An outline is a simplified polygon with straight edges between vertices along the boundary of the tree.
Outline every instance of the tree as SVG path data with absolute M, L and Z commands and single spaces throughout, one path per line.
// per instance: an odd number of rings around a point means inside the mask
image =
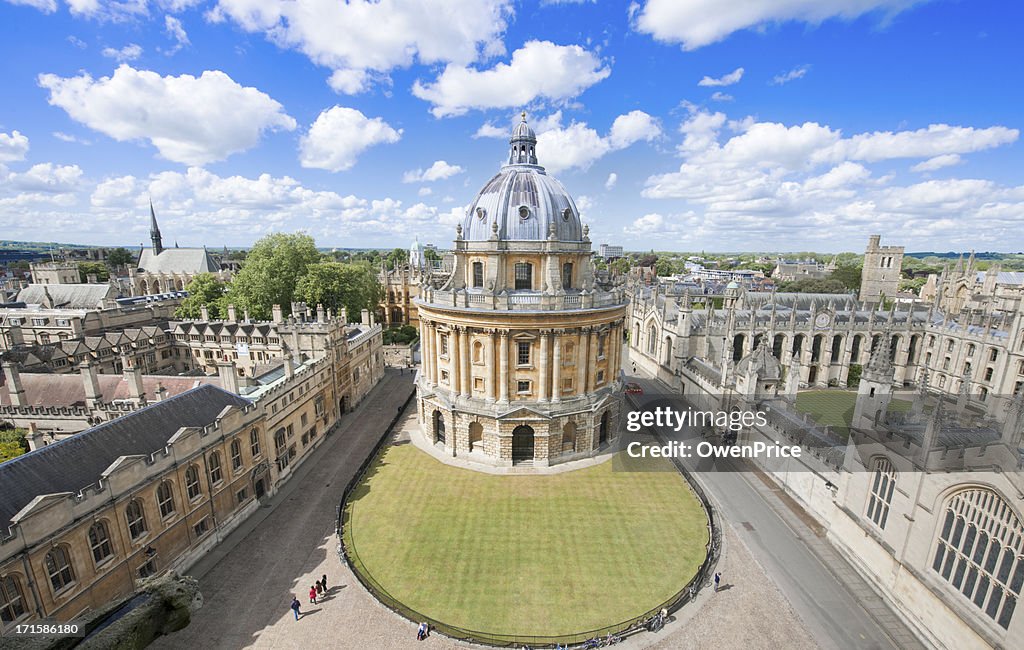
M 98 282 L 106 282 L 109 278 L 109 271 L 106 265 L 101 262 L 78 262 L 78 269 L 81 282 L 86 283 L 89 275 L 94 274 Z
M 336 262 L 321 262 L 309 265 L 305 274 L 295 286 L 295 299 L 303 301 L 310 305 L 320 305 L 336 311 L 345 307 L 350 320 L 357 320 L 362 309 L 375 310 L 382 297 L 382 290 L 373 267 L 367 262 L 340 263 Z
M 841 281 L 830 278 L 825 279 L 803 278 L 794 281 L 782 283 L 779 287 L 779 292 L 796 293 L 819 293 L 842 294 L 849 293 L 850 289 Z
M 273 304 L 279 304 L 286 315 L 290 313 L 290 304 L 295 298 L 296 284 L 310 265 L 318 263 L 321 257 L 311 236 L 301 233 L 290 234 L 276 233 L 260 238 L 248 253 L 245 264 L 235 276 L 228 292 L 228 301 L 233 303 L 241 309 L 248 309 L 252 317 L 258 319 L 268 319 L 271 315 Z
M 213 273 L 201 273 L 193 278 L 185 288 L 189 295 L 176 310 L 175 315 L 180 318 L 201 318 L 201 306 L 207 306 L 209 318 L 218 319 L 226 316 L 226 285 L 217 279 Z
M 442 258 L 435 248 L 423 248 L 423 255 L 426 260 L 433 261 L 440 261 Z
M 386 256 L 386 264 L 388 268 L 393 268 L 405 264 L 408 258 L 408 253 L 404 250 L 400 248 L 395 248 Z
M 129 265 L 134 263 L 135 257 L 130 251 L 122 247 L 119 247 L 112 250 L 107 256 L 106 260 L 110 267 L 115 268 Z
M 836 267 L 834 271 L 830 274 L 829 279 L 840 282 L 847 290 L 859 290 L 861 283 L 862 267 L 857 265 L 841 264 Z
M 25 435 L 28 431 L 18 428 L 11 429 L 0 429 L 0 462 L 6 461 L 21 455 L 29 451 L 29 447 Z

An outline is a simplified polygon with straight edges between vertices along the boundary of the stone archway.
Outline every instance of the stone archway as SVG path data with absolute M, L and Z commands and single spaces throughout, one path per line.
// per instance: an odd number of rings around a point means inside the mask
M 526 425 L 520 425 L 513 430 L 512 441 L 512 461 L 513 465 L 521 463 L 525 461 L 532 461 L 534 457 L 535 437 L 533 428 Z
M 575 422 L 569 421 L 563 427 L 561 446 L 562 453 L 571 453 L 576 451 L 577 430 Z
M 599 445 L 603 445 L 608 442 L 609 432 L 609 415 L 606 410 L 601 417 L 599 425 L 599 437 L 598 435 Z
M 445 424 L 443 415 L 439 410 L 435 410 L 432 417 L 433 421 L 433 442 L 438 443 L 445 444 L 446 440 Z
M 472 422 L 469 426 L 469 448 L 470 452 L 477 451 L 483 451 L 483 426 L 478 422 Z

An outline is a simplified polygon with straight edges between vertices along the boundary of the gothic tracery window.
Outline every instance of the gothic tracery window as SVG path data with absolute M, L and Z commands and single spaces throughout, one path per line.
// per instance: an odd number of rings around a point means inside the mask
M 896 473 L 890 461 L 885 458 L 878 458 L 874 461 L 871 488 L 867 510 L 867 517 L 873 521 L 879 528 L 884 529 L 886 524 L 893 495 L 896 478 Z

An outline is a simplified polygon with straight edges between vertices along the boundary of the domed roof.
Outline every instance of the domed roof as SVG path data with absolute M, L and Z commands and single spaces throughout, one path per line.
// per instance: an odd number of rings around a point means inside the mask
M 555 238 L 560 241 L 582 241 L 583 233 L 579 213 L 572 198 L 560 182 L 548 175 L 542 166 L 537 163 L 535 133 L 526 122 L 524 112 L 522 120 L 513 131 L 508 163 L 482 188 L 470 206 L 463 225 L 463 238 L 472 241 L 485 241 L 491 238 L 497 224 L 497 239 L 513 241 L 546 240 L 553 225 Z

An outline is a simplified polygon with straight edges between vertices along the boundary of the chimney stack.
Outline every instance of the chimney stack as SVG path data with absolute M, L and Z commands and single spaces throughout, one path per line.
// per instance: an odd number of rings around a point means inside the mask
M 233 323 L 237 322 L 237 312 L 236 308 L 234 304 L 228 304 L 227 307 L 227 318 L 228 322 Z
M 275 324 L 280 324 L 284 323 L 282 307 L 278 304 L 274 304 L 272 308 L 272 319 Z
M 157 402 L 162 401 L 166 399 L 167 393 L 167 389 L 161 385 L 163 384 L 158 383 L 155 392 L 155 398 Z
M 9 343 L 12 348 L 16 346 L 24 344 L 24 335 L 20 325 L 11 325 L 8 330 Z
M 209 322 L 209 313 L 207 305 L 201 305 L 201 320 L 205 322 Z
M 222 361 L 217 364 L 219 377 L 221 381 L 221 386 L 224 390 L 235 394 L 239 394 L 239 386 L 237 370 L 235 364 L 229 361 Z
M 97 371 L 95 367 L 88 362 L 82 362 L 79 366 L 80 372 L 82 376 L 84 384 L 86 400 L 87 405 L 91 408 L 98 404 L 100 400 L 101 394 Z
M 21 381 L 20 374 L 16 364 L 10 361 L 5 361 L 2 365 L 10 400 L 12 406 L 23 406 L 27 405 L 24 388 Z
M 371 326 L 370 313 L 368 309 L 362 309 L 360 313 L 361 321 L 362 325 Z
M 322 304 L 318 304 L 316 312 L 316 321 L 322 324 L 325 320 L 325 312 L 324 308 Z
M 290 379 L 294 376 L 295 364 L 294 360 L 290 355 L 286 355 L 284 359 L 284 364 L 285 374 L 286 378 Z
M 122 360 L 124 377 L 128 385 L 129 396 L 136 405 L 140 406 L 145 405 L 146 401 L 141 368 L 131 363 L 128 357 L 122 355 Z

